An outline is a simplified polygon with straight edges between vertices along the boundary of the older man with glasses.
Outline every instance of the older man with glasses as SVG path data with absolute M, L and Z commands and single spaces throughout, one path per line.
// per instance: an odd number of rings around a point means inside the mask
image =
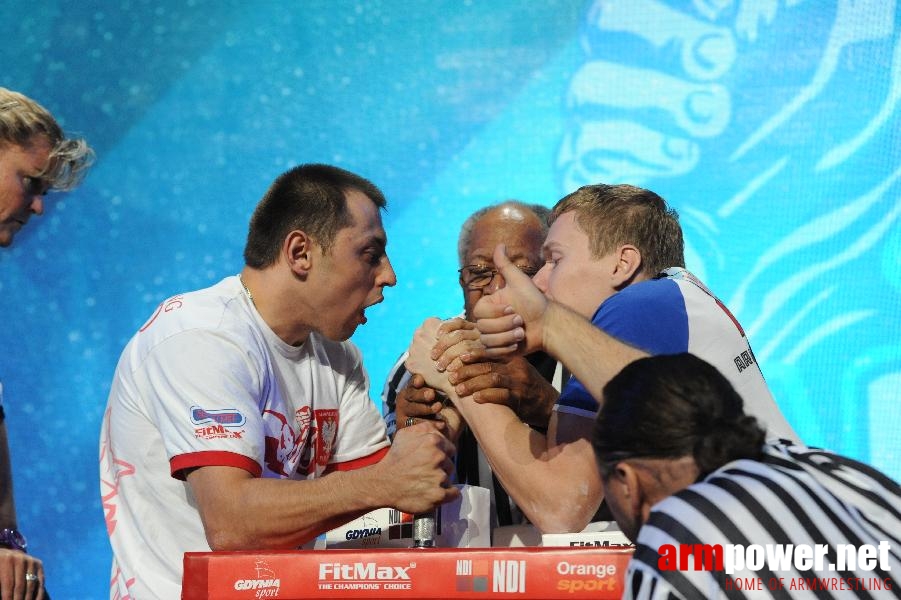
M 506 243 L 511 261 L 530 278 L 542 267 L 541 246 L 547 232 L 548 208 L 509 200 L 477 210 L 464 222 L 457 242 L 461 268 L 457 271 L 464 298 L 464 315 L 444 322 L 443 329 L 463 339 L 478 340 L 478 332 L 471 321 L 472 308 L 479 299 L 504 287 L 505 281 L 494 265 L 492 254 L 497 243 Z M 442 395 L 426 385 L 420 375 L 411 374 L 404 366 L 405 352 L 389 373 L 382 395 L 389 433 L 422 419 L 439 419 L 444 421 L 447 435 L 457 443 L 457 481 L 462 483 L 487 487 L 492 493 L 492 527 L 522 523 L 522 515 L 491 471 L 473 436 L 452 406 L 444 404 Z M 550 383 L 558 363 L 543 352 L 526 357 L 518 357 L 509 361 L 474 362 L 458 369 L 455 383 L 461 394 L 474 396 L 475 401 L 506 404 L 522 416 L 523 421 L 543 432 L 559 392 Z

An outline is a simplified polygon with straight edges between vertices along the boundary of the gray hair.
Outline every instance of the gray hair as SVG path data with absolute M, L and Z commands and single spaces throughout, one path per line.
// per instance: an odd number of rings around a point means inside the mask
M 469 216 L 464 223 L 461 228 L 458 240 L 458 255 L 460 266 L 465 266 L 464 263 L 467 251 L 471 242 L 472 231 L 476 223 L 488 213 L 497 209 L 508 206 L 531 212 L 537 216 L 542 228 L 543 235 L 546 236 L 549 227 L 548 222 L 550 214 L 550 209 L 544 205 L 536 204 L 528 204 L 514 199 L 510 199 L 484 207 L 476 211 Z
M 62 129 L 48 110 L 36 102 L 22 94 L 0 87 L 0 148 L 11 145 L 28 148 L 38 136 L 45 136 L 51 145 L 50 160 L 48 170 L 40 176 L 48 183 L 48 189 L 59 190 L 71 190 L 80 183 L 94 159 L 94 152 L 83 139 L 77 138 L 67 139 Z

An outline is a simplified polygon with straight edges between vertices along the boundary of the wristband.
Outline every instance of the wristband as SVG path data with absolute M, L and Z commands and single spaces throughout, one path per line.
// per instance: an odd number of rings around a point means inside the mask
M 27 542 L 25 537 L 18 530 L 6 528 L 1 530 L 0 531 L 0 547 L 27 552 Z

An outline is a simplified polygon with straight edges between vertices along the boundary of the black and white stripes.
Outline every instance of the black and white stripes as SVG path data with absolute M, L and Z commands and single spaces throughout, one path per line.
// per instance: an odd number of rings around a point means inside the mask
M 727 464 L 700 481 L 656 504 L 639 533 L 636 551 L 629 569 L 625 598 L 647 599 L 768 598 L 901 598 L 901 590 L 893 579 L 901 576 L 901 489 L 898 484 L 867 465 L 824 451 L 798 446 L 769 444 L 761 461 L 741 460 Z M 798 568 L 793 561 L 765 560 L 759 566 L 736 568 L 734 573 L 708 568 L 694 570 L 694 556 L 688 556 L 688 569 L 665 570 L 660 562 L 660 548 L 667 544 L 677 548 L 692 545 L 757 546 L 766 558 L 768 549 L 805 546 L 822 548 L 823 559 L 809 569 Z M 872 570 L 859 563 L 842 567 L 839 554 L 847 544 L 856 550 L 867 545 L 875 548 L 882 542 L 885 560 L 873 561 Z

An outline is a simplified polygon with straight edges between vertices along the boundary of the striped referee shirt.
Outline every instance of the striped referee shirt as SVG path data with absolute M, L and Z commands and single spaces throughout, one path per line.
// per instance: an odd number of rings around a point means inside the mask
M 865 464 L 822 450 L 779 444 L 766 444 L 762 460 L 738 460 L 725 465 L 700 481 L 656 504 L 638 535 L 637 546 L 626 577 L 625 598 L 645 599 L 774 598 L 901 598 L 901 489 L 896 482 Z M 725 555 L 733 551 L 745 564 L 733 563 L 733 574 L 720 570 L 710 554 L 701 559 L 703 549 L 723 545 Z M 809 546 L 822 555 L 821 561 L 796 562 L 801 555 L 786 561 L 783 552 L 796 550 L 799 545 Z M 867 544 L 874 549 L 867 564 L 856 551 Z

